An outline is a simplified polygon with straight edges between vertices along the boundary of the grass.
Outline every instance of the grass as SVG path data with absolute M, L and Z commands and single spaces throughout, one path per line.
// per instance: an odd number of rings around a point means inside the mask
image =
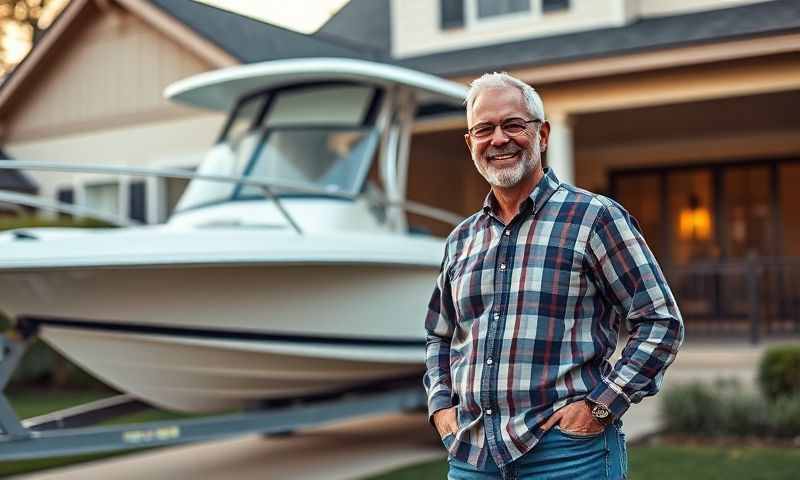
M 8 397 L 11 404 L 20 419 L 24 419 L 36 416 L 77 405 L 78 405 L 114 395 L 112 393 L 96 390 L 79 390 L 59 392 L 55 394 L 46 389 L 32 389 L 8 393 Z
M 773 448 L 753 447 L 733 448 L 659 445 L 629 447 L 629 477 L 633 479 L 662 480 L 731 480 L 797 480 L 800 467 L 800 448 Z M 439 480 L 447 476 L 447 464 L 443 461 L 433 461 L 372 477 L 367 480 Z

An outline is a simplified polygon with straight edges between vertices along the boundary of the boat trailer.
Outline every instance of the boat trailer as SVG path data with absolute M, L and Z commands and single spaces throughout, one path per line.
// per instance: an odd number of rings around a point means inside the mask
M 266 403 L 257 409 L 205 416 L 119 425 L 96 425 L 123 415 L 155 408 L 129 395 L 120 395 L 24 420 L 20 420 L 4 394 L 4 390 L 27 348 L 36 338 L 36 331 L 24 325 L 0 337 L 0 461 L 16 460 L 120 451 L 217 440 L 253 434 L 270 435 L 281 435 L 303 428 L 316 427 L 352 418 L 422 409 L 425 405 L 425 396 L 419 379 L 407 379 L 366 386 L 333 395 Z

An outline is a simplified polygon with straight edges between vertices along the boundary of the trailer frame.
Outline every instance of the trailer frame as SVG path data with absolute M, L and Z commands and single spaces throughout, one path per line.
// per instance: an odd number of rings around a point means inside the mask
M 318 397 L 266 402 L 256 409 L 233 413 L 213 414 L 199 417 L 116 425 L 96 426 L 100 422 L 144 409 L 154 408 L 130 395 L 120 395 L 24 420 L 20 420 L 5 395 L 5 389 L 24 352 L 36 337 L 36 331 L 22 326 L 0 337 L 0 452 L 0 461 L 31 459 L 92 453 L 111 452 L 219 440 L 252 434 L 279 435 L 300 429 L 317 427 L 354 418 L 420 409 L 425 407 L 425 398 L 420 379 L 404 379 L 362 386 L 356 389 Z

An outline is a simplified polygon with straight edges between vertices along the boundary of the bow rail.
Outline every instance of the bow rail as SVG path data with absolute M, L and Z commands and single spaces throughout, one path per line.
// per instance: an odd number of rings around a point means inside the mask
M 451 225 L 456 225 L 462 221 L 463 217 L 452 212 L 409 200 L 395 201 L 384 197 L 360 195 L 328 190 L 307 184 L 266 177 L 236 176 L 213 174 L 201 174 L 182 169 L 170 169 L 141 167 L 85 164 L 78 165 L 53 162 L 14 160 L 4 160 L 0 165 L 0 170 L 23 170 L 105 174 L 144 177 L 169 178 L 207 181 L 238 184 L 260 188 L 264 195 L 272 201 L 281 214 L 298 234 L 303 233 L 299 226 L 285 208 L 273 189 L 278 188 L 299 193 L 315 194 L 351 200 L 365 198 L 368 203 L 383 207 L 397 207 L 407 212 L 419 215 Z M 43 200 L 32 196 L 1 191 L 0 202 L 26 204 L 40 208 L 46 208 L 81 216 L 93 217 L 116 225 L 127 226 L 135 225 L 135 220 L 123 220 L 83 207 L 78 207 L 60 202 Z M 35 199 L 36 205 L 31 205 Z

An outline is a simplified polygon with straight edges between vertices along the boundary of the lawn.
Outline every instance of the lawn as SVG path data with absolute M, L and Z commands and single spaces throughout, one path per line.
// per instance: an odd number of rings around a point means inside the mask
M 639 446 L 629 447 L 629 475 L 631 479 L 664 480 L 733 480 L 796 480 L 800 469 L 800 448 L 765 448 L 757 447 L 739 448 L 674 446 L 661 445 L 657 446 Z M 445 461 L 434 461 L 373 477 L 367 480 L 440 480 L 446 477 L 447 467 Z

